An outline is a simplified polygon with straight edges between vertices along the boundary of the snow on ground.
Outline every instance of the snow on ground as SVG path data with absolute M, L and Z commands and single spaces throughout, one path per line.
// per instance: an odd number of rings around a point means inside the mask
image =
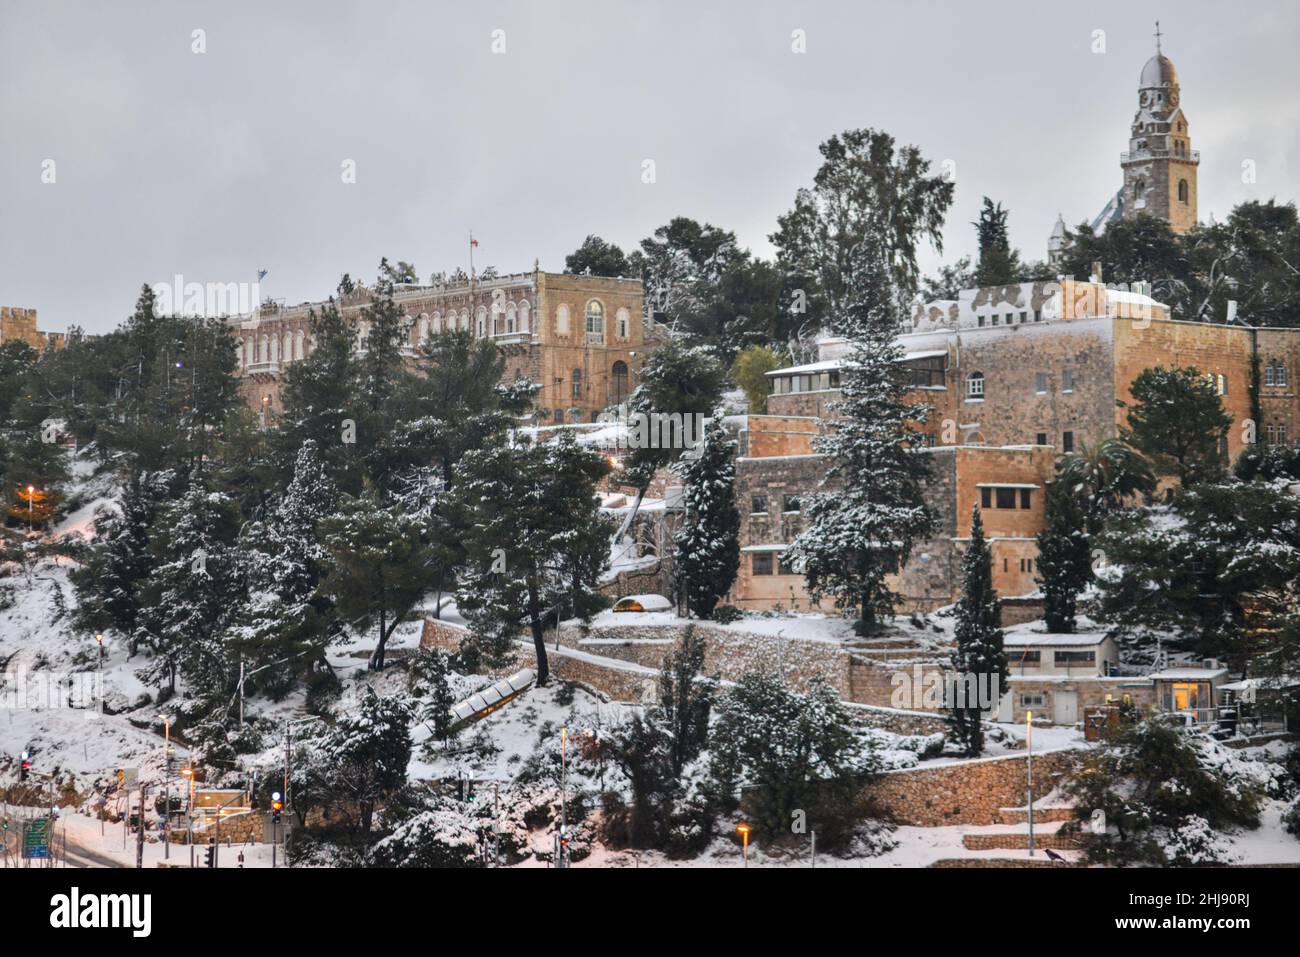
M 61 813 L 55 831 L 57 847 L 66 835 L 68 867 L 135 867 L 137 851 L 136 834 L 127 834 L 124 823 L 101 822 L 95 817 L 66 811 Z M 223 841 L 217 855 L 218 868 L 237 869 L 241 866 L 238 855 L 243 854 L 242 867 L 271 867 L 272 845 Z M 143 848 L 143 867 L 156 868 L 162 866 L 189 867 L 191 859 L 191 846 L 173 843 L 168 850 L 151 835 L 147 835 Z M 202 845 L 194 845 L 193 859 L 196 867 L 203 867 L 204 849 Z M 277 849 L 278 865 L 284 866 L 283 849 Z

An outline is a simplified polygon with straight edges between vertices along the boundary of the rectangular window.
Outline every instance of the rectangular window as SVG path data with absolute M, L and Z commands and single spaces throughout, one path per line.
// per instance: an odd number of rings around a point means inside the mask
M 1022 708 L 1039 708 L 1044 707 L 1044 695 L 1041 693 L 1022 693 L 1020 697 Z
M 1065 431 L 1062 435 L 1062 451 L 1065 453 L 1072 453 L 1074 450 L 1074 435 L 1073 431 Z
M 751 496 L 751 514 L 766 514 L 768 510 L 768 501 L 766 495 L 756 494 Z
M 1018 652 L 1014 649 L 1010 649 L 1007 653 L 1008 659 L 1008 663 L 1013 665 L 1026 664 L 1039 664 L 1041 660 L 1041 651 L 1026 649 Z
M 980 315 L 977 319 L 977 325 L 981 328 L 985 326 L 985 317 Z
M 1044 432 L 1036 433 L 1036 440 L 1035 444 L 1042 446 L 1048 445 L 1048 433 Z
M 790 513 L 796 513 L 801 511 L 801 504 L 799 496 L 787 495 L 783 497 L 783 512 Z
M 996 507 L 999 509 L 1014 509 L 1016 506 L 1016 489 L 1012 488 L 995 488 L 995 493 Z
M 1009 325 L 1013 324 L 1014 318 L 1014 314 L 1009 312 L 1010 313 L 1005 314 L 1005 324 Z
M 754 576 L 771 576 L 773 573 L 773 554 L 770 552 L 755 552 L 751 554 L 751 571 Z
M 973 373 L 967 380 L 967 399 L 983 399 L 985 394 L 985 382 L 982 373 Z
M 778 574 L 786 576 L 796 575 L 797 573 L 790 564 L 786 558 L 784 553 L 781 553 L 778 559 Z
M 981 502 L 981 508 L 986 510 L 992 507 L 992 488 L 980 488 Z
M 1228 395 L 1228 381 L 1226 375 L 1222 374 L 1218 374 L 1216 377 L 1217 395 L 1224 396 Z
M 1081 664 L 1094 664 L 1096 654 L 1094 650 L 1083 651 L 1071 651 L 1055 650 L 1054 655 L 1054 663 L 1059 666 L 1067 666 Z
M 1024 323 L 1027 321 L 1028 315 L 1027 311 L 1022 311 L 1020 314 L 1020 323 Z
M 1284 387 L 1288 385 L 1288 373 L 1285 365 L 1280 364 L 1275 367 L 1275 384 L 1280 387 Z
M 1062 393 L 1073 393 L 1075 386 L 1073 370 L 1069 369 L 1064 369 L 1061 374 L 1062 388 Z
M 1008 570 L 1008 560 L 1004 557 L 1002 560 L 1002 569 L 1005 574 Z
M 1033 321 L 1037 322 L 1041 321 L 1041 310 L 1037 308 L 1034 312 L 1034 317 Z
M 1035 390 L 1037 394 L 1045 394 L 1049 389 L 1047 372 L 1038 372 L 1035 376 Z
M 1274 366 L 1270 365 L 1265 367 L 1263 377 L 1263 384 L 1266 386 L 1274 386 Z
M 1023 510 L 1027 510 L 1031 508 L 1031 489 L 1019 489 L 1019 507 Z

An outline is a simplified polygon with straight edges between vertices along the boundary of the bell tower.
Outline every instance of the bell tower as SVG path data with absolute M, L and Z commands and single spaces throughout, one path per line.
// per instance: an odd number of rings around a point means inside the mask
M 1182 110 L 1178 76 L 1173 64 L 1162 52 L 1160 28 L 1156 22 L 1156 52 L 1143 67 L 1139 80 L 1138 109 L 1131 127 L 1129 150 L 1120 156 L 1124 180 L 1122 191 L 1123 217 L 1129 219 L 1145 214 L 1165 219 L 1175 232 L 1182 233 L 1192 228 L 1197 220 L 1197 173 L 1199 153 L 1192 150 L 1188 122 Z

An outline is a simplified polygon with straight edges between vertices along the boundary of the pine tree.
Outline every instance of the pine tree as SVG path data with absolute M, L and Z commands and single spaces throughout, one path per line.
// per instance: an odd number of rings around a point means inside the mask
M 735 502 L 733 446 L 720 423 L 713 421 L 704 435 L 696 457 L 684 457 L 675 467 L 686 483 L 685 499 L 686 519 L 674 536 L 675 550 L 674 584 L 678 594 L 686 596 L 687 611 L 708 618 L 720 599 L 727 594 L 735 580 L 739 564 L 739 535 L 740 517 Z
M 1044 614 L 1047 630 L 1053 633 L 1074 633 L 1076 625 L 1077 596 L 1086 588 L 1092 577 L 1090 543 L 1086 528 L 1086 517 L 1080 505 L 1076 489 L 1059 479 L 1049 485 L 1046 496 L 1046 527 L 1036 537 L 1038 555 L 1036 562 L 1039 583 L 1044 596 Z
M 147 479 L 143 482 L 137 478 L 126 485 L 121 498 L 119 512 L 107 514 L 96 522 L 96 540 L 85 563 L 70 576 L 78 593 L 79 623 L 89 630 L 114 629 L 127 639 L 130 653 L 135 655 L 140 638 L 141 590 L 149 575 L 153 560 L 150 550 L 150 528 L 155 508 L 147 490 Z
M 421 522 L 396 508 L 384 506 L 371 490 L 360 497 L 345 501 L 335 515 L 325 518 L 320 529 L 331 560 L 330 571 L 320 585 L 322 592 L 333 599 L 340 615 L 359 629 L 377 628 L 377 641 L 367 667 L 378 672 L 385 668 L 385 645 L 398 625 L 407 618 L 426 591 L 432 552 L 423 538 Z
M 1158 367 L 1144 369 L 1129 386 L 1134 403 L 1128 409 L 1124 438 L 1148 457 L 1162 474 L 1176 474 L 1183 486 L 1214 479 L 1224 471 L 1227 434 L 1233 420 L 1223 407 L 1215 377 L 1191 367 L 1181 369 Z
M 669 752 L 673 779 L 679 779 L 685 766 L 703 751 L 708 736 L 710 715 L 717 693 L 717 677 L 701 681 L 706 648 L 705 643 L 693 624 L 687 626 L 680 643 L 663 661 L 659 678 L 659 704 L 657 717 L 667 728 L 670 738 Z
M 1000 602 L 992 585 L 991 552 L 985 538 L 979 507 L 973 509 L 969 546 L 963 556 L 962 569 L 963 576 L 962 595 L 955 608 L 955 647 L 951 661 L 956 684 L 949 692 L 955 697 L 948 702 L 953 735 L 964 747 L 968 756 L 977 756 L 983 751 L 984 733 L 981 723 L 983 710 L 996 706 L 1007 687 L 1008 670 L 1000 624 Z M 982 700 L 987 689 L 990 700 Z
M 841 606 L 860 609 L 860 632 L 870 631 L 892 612 L 897 598 L 886 579 L 907 561 L 914 541 L 930 533 L 931 519 L 922 497 L 921 483 L 929 468 L 914 423 L 924 421 L 929 408 L 906 400 L 910 387 L 901 368 L 903 354 L 895 338 L 897 326 L 893 292 L 881 247 L 864 242 L 856 251 L 851 310 L 841 325 L 854 344 L 841 375 L 841 397 L 836 407 L 840 417 L 822 422 L 824 433 L 815 446 L 828 460 L 822 489 L 807 501 L 807 525 L 787 551 L 787 561 L 804 573 L 811 597 L 831 594 Z
M 1007 224 L 1007 211 L 987 197 L 984 197 L 979 220 L 973 224 L 976 228 L 979 247 L 979 258 L 975 273 L 975 281 L 978 286 L 990 286 L 1009 285 L 1019 281 L 1020 266 L 1018 252 L 1011 248 Z
M 331 560 L 318 529 L 319 520 L 334 513 L 339 493 L 325 471 L 323 460 L 313 440 L 307 440 L 299 451 L 292 482 L 266 521 L 248 525 L 245 540 L 249 556 L 245 567 L 250 596 L 227 640 L 231 651 L 243 660 L 246 673 L 265 669 L 268 673 L 258 684 L 281 690 L 286 689 L 293 675 L 328 667 L 323 650 L 341 632 L 330 598 L 318 588 Z
M 232 670 L 221 638 L 239 601 L 242 585 L 239 574 L 242 564 L 235 543 L 239 519 L 230 499 L 195 482 L 181 499 L 163 510 L 158 520 L 159 537 L 151 544 L 156 564 L 147 583 L 142 611 L 146 642 L 156 657 L 142 672 L 142 678 L 174 692 L 177 678 L 182 677 L 190 689 L 203 698 L 230 689 Z
M 318 312 L 309 313 L 309 319 L 314 345 L 305 359 L 289 364 L 282 387 L 283 410 L 280 427 L 274 434 L 279 453 L 278 459 L 287 473 L 304 441 L 313 440 L 324 457 L 328 472 L 343 491 L 356 494 L 361 488 L 361 461 L 354 442 L 348 442 L 343 423 L 352 420 L 354 433 L 365 429 L 356 423 L 362 418 L 356 398 L 360 372 L 353 345 L 353 336 L 336 302 L 332 299 Z
M 568 433 L 545 445 L 496 445 L 468 453 L 458 466 L 455 493 L 465 535 L 466 564 L 458 581 L 458 605 L 468 618 L 476 638 L 498 656 L 508 651 L 509 644 L 521 628 L 528 627 L 533 639 L 539 685 L 544 685 L 550 673 L 543 634 L 547 625 L 571 616 L 586 620 L 605 603 L 596 586 L 609 563 L 610 524 L 599 511 L 595 484 L 608 472 L 605 458 L 581 448 Z

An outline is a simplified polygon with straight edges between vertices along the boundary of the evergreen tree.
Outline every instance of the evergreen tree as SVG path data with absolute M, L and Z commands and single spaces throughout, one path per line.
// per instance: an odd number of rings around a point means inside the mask
M 1180 369 L 1157 367 L 1142 370 L 1130 386 L 1133 404 L 1120 403 L 1128 408 L 1124 438 L 1149 458 L 1161 474 L 1176 474 L 1181 484 L 1186 485 L 1217 477 L 1223 470 L 1225 463 L 1223 450 L 1233 418 L 1224 411 L 1214 377 L 1191 367 Z
M 315 346 L 305 359 L 290 364 L 284 376 L 281 393 L 283 406 L 281 426 L 274 437 L 287 472 L 304 441 L 313 440 L 324 457 L 328 472 L 343 491 L 356 494 L 361 488 L 361 464 L 354 442 L 344 441 L 355 436 L 345 433 L 344 423 L 351 419 L 354 429 L 361 429 L 357 422 L 362 416 L 356 399 L 360 372 L 353 345 L 353 336 L 336 302 L 332 298 L 319 313 L 312 311 L 308 317 Z
M 806 303 L 795 299 L 789 309 L 807 308 L 799 317 L 833 328 L 853 310 L 862 290 L 853 288 L 864 242 L 878 252 L 888 276 L 888 290 L 898 296 L 895 306 L 911 300 L 920 278 L 916 252 L 921 241 L 927 239 L 937 252 L 942 252 L 942 226 L 956 186 L 946 177 L 928 175 L 930 165 L 915 146 L 897 148 L 892 135 L 873 129 L 856 129 L 832 137 L 819 147 L 823 160 L 810 189 L 799 189 L 792 210 L 778 219 L 778 230 L 769 238 L 777 249 L 787 295 L 802 290 Z
M 135 655 L 140 638 L 141 590 L 149 575 L 153 560 L 150 550 L 150 529 L 155 508 L 144 481 L 137 479 L 127 483 L 120 500 L 119 511 L 106 513 L 96 520 L 96 537 L 85 562 L 70 574 L 78 596 L 78 620 L 83 628 L 96 631 L 112 628 L 125 637 L 131 654 Z
M 598 236 L 589 234 L 579 248 L 565 258 L 565 273 L 606 277 L 631 277 L 632 271 L 625 254 L 617 245 L 607 242 Z
M 1046 498 L 1046 526 L 1036 537 L 1038 552 L 1036 563 L 1039 583 L 1044 596 L 1044 613 L 1047 630 L 1052 633 L 1074 633 L 1076 625 L 1077 596 L 1085 589 L 1092 578 L 1090 548 L 1085 516 L 1074 489 L 1059 478 L 1048 487 Z
M 978 286 L 1009 285 L 1020 281 L 1019 253 L 1011 248 L 1007 226 L 1007 211 L 985 195 L 978 222 L 973 224 L 976 228 L 979 247 L 979 258 L 974 278 Z
M 675 551 L 674 586 L 678 594 L 685 596 L 687 611 L 708 618 L 720 599 L 727 594 L 735 580 L 739 564 L 739 537 L 740 517 L 735 502 L 735 483 L 734 446 L 720 423 L 712 422 L 706 432 L 695 457 L 684 456 L 675 467 L 685 481 L 685 520 L 674 536 Z
M 962 595 L 955 608 L 955 646 L 950 663 L 957 683 L 951 692 L 955 699 L 948 702 L 953 737 L 963 746 L 968 756 L 977 756 L 983 751 L 984 731 L 981 723 L 983 711 L 995 706 L 1007 689 L 1008 670 L 1000 621 L 1001 605 L 992 585 L 992 555 L 985 537 L 979 508 L 975 505 L 972 515 L 970 540 L 962 561 Z M 992 700 L 981 700 L 985 689 L 990 692 Z
M 678 646 L 665 657 L 660 670 L 658 718 L 667 729 L 669 737 L 669 757 L 673 781 L 679 779 L 686 765 L 701 753 L 708 739 L 710 714 L 717 696 L 717 676 L 702 681 L 702 675 L 706 646 L 694 625 L 688 625 Z
M 333 599 L 341 616 L 359 630 L 376 629 L 376 643 L 367 667 L 378 672 L 385 668 L 385 646 L 398 624 L 407 619 L 426 590 L 432 551 L 423 539 L 421 522 L 395 507 L 384 507 L 372 490 L 358 498 L 344 501 L 336 513 L 322 521 L 321 533 L 330 558 L 330 568 L 320 587 L 323 594 Z
M 908 560 L 913 542 L 929 533 L 932 521 L 922 498 L 921 483 L 929 468 L 913 423 L 923 421 L 929 408 L 908 401 L 909 386 L 901 361 L 903 353 L 895 338 L 894 298 L 882 247 L 865 243 L 858 247 L 852 281 L 852 309 L 846 321 L 854 345 L 841 375 L 841 397 L 836 406 L 839 417 L 825 421 L 816 448 L 828 458 L 822 489 L 806 503 L 807 525 L 787 551 L 786 560 L 803 571 L 813 599 L 830 593 L 842 607 L 858 607 L 860 614 L 859 630 L 867 633 L 893 612 L 897 597 L 886 580 Z
M 228 638 L 229 649 L 245 663 L 245 673 L 266 670 L 266 676 L 252 686 L 263 685 L 279 691 L 286 690 L 294 675 L 329 667 L 324 656 L 324 649 L 341 631 L 330 598 L 318 589 L 331 559 L 318 531 L 319 518 L 333 514 L 338 500 L 338 491 L 325 472 L 323 461 L 313 440 L 305 441 L 296 459 L 294 478 L 266 522 L 252 523 L 246 530 L 248 600 Z
M 748 404 L 748 411 L 752 414 L 766 414 L 770 383 L 767 374 L 783 365 L 783 358 L 772 347 L 765 345 L 754 345 L 740 352 L 732 366 L 732 377 L 745 394 Z
M 142 678 L 172 693 L 180 676 L 200 698 L 231 690 L 231 667 L 221 638 L 241 596 L 240 557 L 235 544 L 239 518 L 229 499 L 196 481 L 182 497 L 161 511 L 158 524 L 159 534 L 151 544 L 155 565 L 146 586 L 141 618 L 147 644 L 155 658 L 142 672 Z
M 493 446 L 468 453 L 457 468 L 456 499 L 465 516 L 467 563 L 458 583 L 458 606 L 469 620 L 475 635 L 499 656 L 521 627 L 528 627 L 533 638 L 539 686 L 548 682 L 549 668 L 544 639 L 545 626 L 571 616 L 586 620 L 606 602 L 596 588 L 609 562 L 610 523 L 599 512 L 596 485 L 609 469 L 605 458 L 579 447 L 568 433 L 547 445 Z

